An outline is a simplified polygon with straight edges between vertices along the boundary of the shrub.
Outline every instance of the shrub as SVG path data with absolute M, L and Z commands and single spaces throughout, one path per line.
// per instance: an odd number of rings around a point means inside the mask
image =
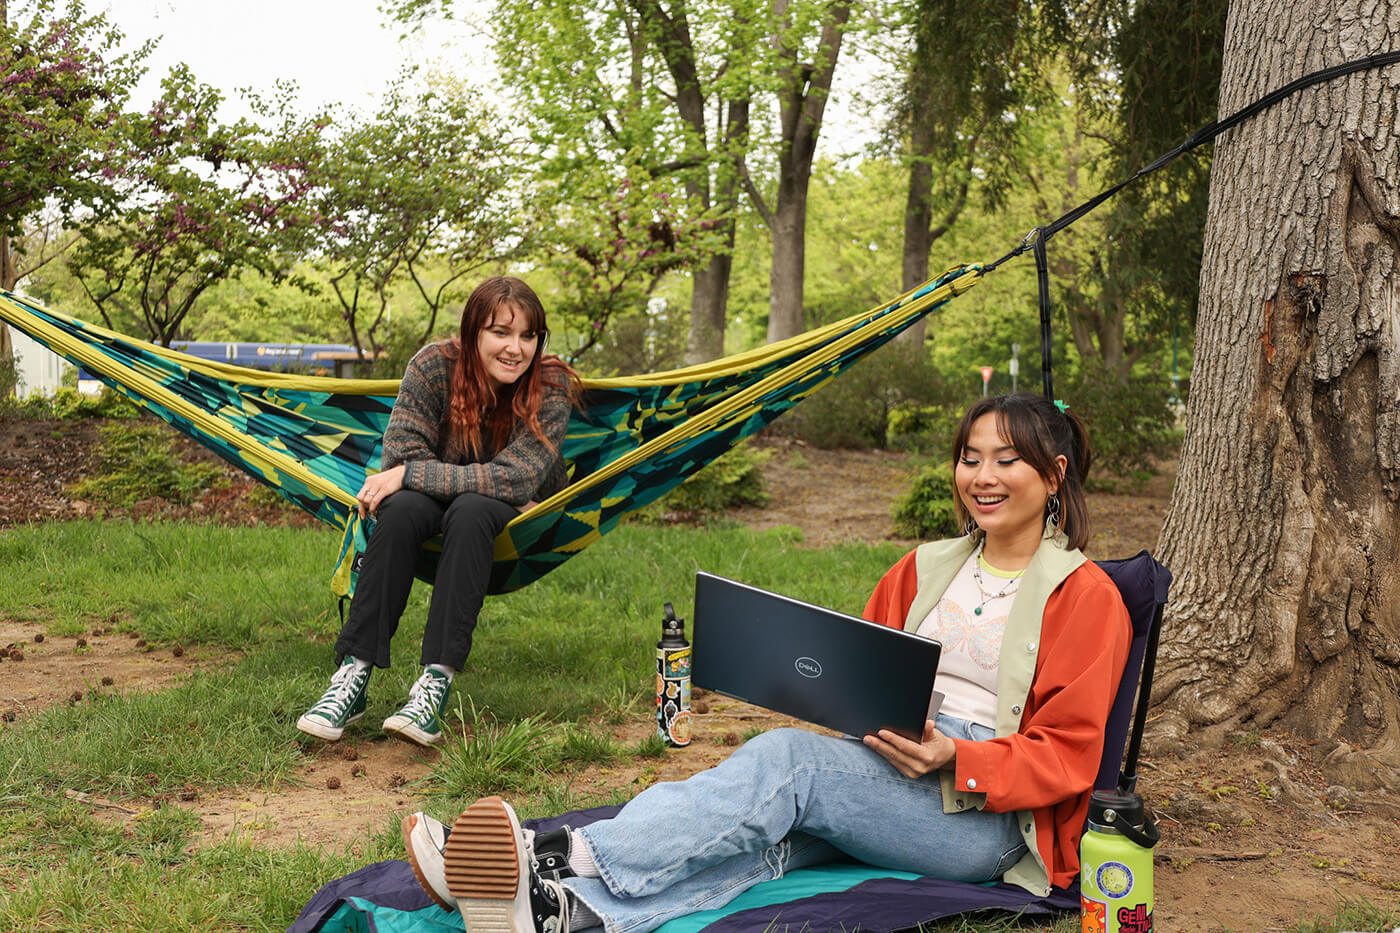
M 84 418 L 136 418 L 141 414 L 140 410 L 123 395 L 105 387 L 99 395 L 88 396 L 71 387 L 60 387 L 51 397 L 36 392 L 22 400 L 14 399 L 0 400 L 0 413 L 12 414 L 29 419 L 45 419 L 76 420 Z
M 945 457 L 950 451 L 965 407 L 959 404 L 923 405 L 910 404 L 898 407 L 891 412 L 889 420 L 889 444 L 894 448 Z
M 204 462 L 188 463 L 180 458 L 173 445 L 173 437 L 164 426 L 149 423 L 125 424 L 106 424 L 101 430 L 102 440 L 96 452 L 98 473 L 70 486 L 70 492 L 75 496 L 125 507 L 148 498 L 162 498 L 186 505 L 212 485 L 219 474 L 217 467 Z
M 895 506 L 894 522 L 897 532 L 906 537 L 929 539 L 946 537 L 960 532 L 954 504 L 955 492 L 951 467 L 945 463 L 923 468 L 915 477 L 909 491 Z
M 1171 454 L 1176 442 L 1176 415 L 1171 400 L 1171 388 L 1168 379 L 1160 374 L 1132 374 L 1125 385 L 1103 367 L 1084 364 L 1063 389 L 1063 397 L 1086 423 L 1096 462 L 1090 477 L 1110 474 L 1121 478 L 1140 479 L 1153 472 L 1156 461 Z M 1101 479 L 1096 485 L 1105 485 Z
M 747 505 L 762 506 L 767 504 L 769 496 L 763 487 L 761 465 L 769 458 L 767 452 L 756 452 L 743 445 L 738 445 L 687 479 L 661 501 L 667 511 L 683 512 L 703 516 L 714 516 L 734 507 Z
M 923 349 L 895 342 L 870 354 L 779 419 L 770 430 L 780 435 L 795 437 L 811 445 L 823 448 L 884 448 L 890 445 L 891 424 L 902 416 L 895 413 L 916 411 L 923 407 L 944 408 L 954 404 L 954 394 L 933 366 Z

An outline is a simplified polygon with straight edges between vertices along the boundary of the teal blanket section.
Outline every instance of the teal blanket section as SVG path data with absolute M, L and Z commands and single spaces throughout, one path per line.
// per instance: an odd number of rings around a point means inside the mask
M 921 876 L 909 873 L 852 864 L 811 867 L 792 872 L 779 879 L 763 882 L 749 889 L 722 908 L 699 912 L 673 920 L 659 928 L 658 933 L 698 933 L 714 922 L 739 911 L 774 906 L 773 930 L 782 931 L 782 904 L 802 898 L 846 890 L 865 881 L 882 878 L 912 880 Z M 320 927 L 320 933 L 464 933 L 465 926 L 460 913 L 446 911 L 434 905 L 414 912 L 379 906 L 365 898 L 353 897 L 345 901 Z
M 354 897 L 342 903 L 338 910 L 324 921 L 317 933 L 464 933 L 465 927 L 460 912 L 450 912 L 434 905 L 415 911 L 408 911 L 377 905 L 367 899 Z
M 763 882 L 746 890 L 723 908 L 699 912 L 672 920 L 660 927 L 657 933 L 696 933 L 724 917 L 740 911 L 771 906 L 775 907 L 771 928 L 776 933 L 783 930 L 781 905 L 803 898 L 846 890 L 865 881 L 882 878 L 913 880 L 922 876 L 910 873 L 853 864 L 841 864 L 809 867 L 792 872 L 781 878 Z

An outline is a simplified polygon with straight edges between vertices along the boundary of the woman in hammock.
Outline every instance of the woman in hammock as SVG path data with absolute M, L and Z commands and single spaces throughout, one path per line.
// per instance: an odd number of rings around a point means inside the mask
M 468 297 L 457 338 L 430 344 L 416 354 L 405 371 L 384 438 L 381 472 L 368 477 L 357 495 L 361 517 L 375 520 L 348 619 L 334 647 L 341 661 L 325 694 L 296 722 L 299 730 L 326 740 L 339 740 L 346 726 L 364 716 L 371 669 L 390 666 L 390 642 L 407 601 L 422 543 L 440 533 L 443 541 L 420 656 L 424 668 L 405 705 L 382 724 L 386 732 L 427 747 L 442 741 L 441 723 L 452 678 L 466 661 L 491 571 L 494 539 L 523 508 L 560 490 L 567 480 L 560 451 L 576 390 L 574 374 L 559 358 L 543 354 L 547 333 L 545 312 L 536 294 L 519 278 L 499 276 L 487 279 Z
M 419 812 L 404 819 L 404 834 L 414 872 L 436 902 L 460 908 L 471 933 L 583 929 L 601 924 L 610 933 L 650 930 L 677 916 L 720 907 L 753 884 L 801 867 L 850 858 L 882 867 L 968 882 L 1006 880 L 1041 896 L 1072 881 L 1079 870 L 1077 844 L 1101 756 L 1105 723 L 1131 641 L 1130 619 L 1114 584 L 1079 552 L 1089 536 L 1083 486 L 1091 455 L 1081 421 L 1042 397 L 1019 395 L 981 399 L 963 416 L 954 447 L 956 505 L 968 533 L 956 539 L 924 545 L 900 560 L 879 582 L 864 611 L 868 619 L 940 639 L 944 645 L 937 686 L 947 697 L 919 743 L 884 730 L 855 741 L 786 728 L 758 735 L 713 769 L 644 790 L 612 819 L 537 835 L 521 830 L 511 806 L 494 796 L 469 806 L 451 829 Z

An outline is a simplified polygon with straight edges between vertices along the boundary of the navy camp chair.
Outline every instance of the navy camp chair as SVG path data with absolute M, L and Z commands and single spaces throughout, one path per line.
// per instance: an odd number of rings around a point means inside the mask
M 1104 750 L 1095 789 L 1133 791 L 1137 781 L 1137 762 L 1144 730 L 1161 624 L 1172 574 L 1144 549 L 1132 558 L 1097 562 L 1118 588 L 1129 613 L 1133 634 L 1129 656 L 1106 724 Z

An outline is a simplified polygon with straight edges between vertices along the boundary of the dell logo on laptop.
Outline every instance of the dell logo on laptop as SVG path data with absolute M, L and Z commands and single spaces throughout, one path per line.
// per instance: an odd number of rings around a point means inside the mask
M 796 670 L 805 677 L 814 678 L 821 676 L 822 672 L 822 668 L 819 662 L 812 658 L 806 656 L 797 658 L 794 663 Z

